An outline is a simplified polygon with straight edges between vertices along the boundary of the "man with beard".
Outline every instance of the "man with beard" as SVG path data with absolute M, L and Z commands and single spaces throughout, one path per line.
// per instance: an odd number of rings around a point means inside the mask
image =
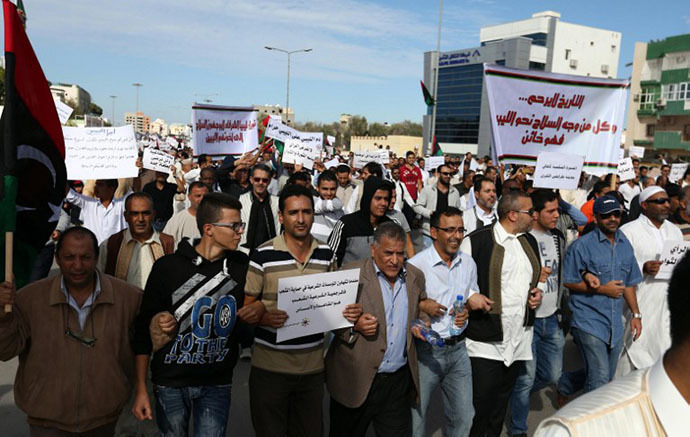
M 557 228 L 559 213 L 559 203 L 557 194 L 549 189 L 537 189 L 530 196 L 532 200 L 536 218 L 530 233 L 537 241 L 543 267 L 541 280 L 544 284 L 544 292 L 541 304 L 535 312 L 532 346 L 532 360 L 525 361 L 525 366 L 520 372 L 511 397 L 511 407 L 510 432 L 512 436 L 526 436 L 530 395 L 548 385 L 557 383 L 561 373 L 565 340 L 559 322 L 558 315 L 561 299 L 561 265 L 565 250 L 565 237 Z
M 607 383 L 613 378 L 623 345 L 623 328 L 622 317 L 623 297 L 634 314 L 630 329 L 633 339 L 637 339 L 643 330 L 634 288 L 642 279 L 632 246 L 626 236 L 619 229 L 622 211 L 619 201 L 613 196 L 605 195 L 596 199 L 593 208 L 597 228 L 576 240 L 569 248 L 565 257 L 563 271 L 563 284 L 570 290 L 569 307 L 572 311 L 571 330 L 587 368 L 561 374 L 558 385 L 559 403 L 564 404 L 568 397 L 584 387 L 585 392 L 589 392 Z
M 497 197 L 495 185 L 489 178 L 481 178 L 474 183 L 474 194 L 476 201 L 476 205 L 470 209 L 466 210 L 464 214 L 464 220 L 466 232 L 468 234 L 481 227 L 489 225 L 495 222 L 498 218 L 495 208 Z
M 191 240 L 201 237 L 200 235 L 196 220 L 197 209 L 203 198 L 209 191 L 208 186 L 198 180 L 190 184 L 188 188 L 188 198 L 190 205 L 187 209 L 177 212 L 168 222 L 163 231 L 164 233 L 173 236 L 176 248 L 185 237 Z
M 450 185 L 450 181 L 452 174 L 450 167 L 444 164 L 439 167 L 437 171 L 438 175 L 438 180 L 436 184 L 424 188 L 418 198 L 414 209 L 415 213 L 420 214 L 422 218 L 423 243 L 425 248 L 431 247 L 433 243 L 431 235 L 430 218 L 434 212 L 440 212 L 446 210 L 448 206 L 457 207 L 460 196 L 456 188 Z
M 377 177 L 372 176 L 367 179 L 363 186 L 363 192 L 359 210 L 344 216 L 336 223 L 327 243 L 337 256 L 338 266 L 350 262 L 365 259 L 370 256 L 370 249 L 373 239 L 374 231 L 380 224 L 391 220 L 386 215 L 391 198 L 392 184 Z
M 618 363 L 617 376 L 622 376 L 633 370 L 649 367 L 659 360 L 671 344 L 669 325 L 669 311 L 666 303 L 667 297 L 668 280 L 655 278 L 662 263 L 659 259 L 665 241 L 682 241 L 683 236 L 679 228 L 669 221 L 669 197 L 663 187 L 653 186 L 644 190 L 640 195 L 642 214 L 639 218 L 622 226 L 621 230 L 632 246 L 637 264 L 643 274 L 643 281 L 638 284 L 636 290 L 637 301 L 639 309 L 634 312 L 644 315 L 644 330 L 634 342 L 629 337 L 624 340 L 624 351 Z M 624 314 L 629 325 L 637 314 L 632 314 L 627 307 Z
M 463 240 L 460 250 L 471 255 L 477 265 L 479 293 L 470 296 L 467 303 L 470 314 L 467 336 L 467 348 L 472 366 L 474 417 L 470 436 L 493 436 L 501 433 L 509 398 L 524 362 L 532 359 L 532 345 L 534 312 L 541 302 L 542 292 L 538 287 L 541 271 L 538 243 L 529 232 L 534 222 L 532 201 L 526 193 L 519 191 L 511 191 L 502 195 L 498 205 L 499 220 L 492 225 L 481 228 Z
M 681 190 L 679 197 L 679 207 L 676 212 L 670 220 L 678 226 L 682 233 L 685 241 L 690 241 L 690 185 L 686 185 Z
M 266 190 L 271 180 L 271 169 L 264 164 L 256 164 L 252 169 L 250 175 L 252 190 L 241 195 L 239 199 L 242 206 L 241 215 L 242 220 L 247 226 L 247 232 L 243 233 L 239 249 L 247 253 L 276 236 L 278 232 L 278 197 L 272 195 Z

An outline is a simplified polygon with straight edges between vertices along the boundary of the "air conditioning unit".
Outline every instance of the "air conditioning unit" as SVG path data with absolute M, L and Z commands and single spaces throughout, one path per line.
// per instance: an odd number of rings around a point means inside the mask
M 657 99 L 656 104 L 657 107 L 665 107 L 666 105 L 666 99 L 662 98 L 658 98 L 660 99 Z
M 609 66 L 605 64 L 604 63 L 601 67 L 601 72 L 604 74 L 608 74 L 609 70 Z
M 640 94 L 634 94 L 633 97 L 633 101 L 635 102 L 639 102 L 640 98 Z
M 571 59 L 570 62 L 570 67 L 573 68 L 577 68 L 578 64 L 578 61 L 575 59 Z

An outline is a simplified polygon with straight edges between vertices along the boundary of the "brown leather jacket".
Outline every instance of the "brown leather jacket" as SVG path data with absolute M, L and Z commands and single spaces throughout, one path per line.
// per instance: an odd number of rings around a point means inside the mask
M 133 322 L 138 312 L 142 296 L 141 290 L 113 277 L 99 273 L 101 290 L 90 313 L 86 319 L 82 336 L 97 339 L 93 347 L 87 346 L 65 334 L 68 325 L 73 332 L 80 333 L 78 314 L 69 306 L 61 288 L 61 275 L 31 283 L 19 291 L 11 313 L 0 315 L 0 360 L 5 361 L 19 355 L 19 364 L 14 387 L 15 402 L 28 416 L 28 424 L 76 432 L 83 432 L 116 421 L 132 392 L 134 377 L 134 359 L 131 344 Z

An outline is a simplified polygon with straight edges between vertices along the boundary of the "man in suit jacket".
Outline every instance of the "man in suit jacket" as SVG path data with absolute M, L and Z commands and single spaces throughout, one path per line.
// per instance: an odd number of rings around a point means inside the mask
M 403 262 L 406 237 L 404 230 L 396 223 L 386 222 L 379 225 L 374 233 L 374 242 L 371 246 L 371 258 L 348 265 L 343 268 L 360 268 L 358 303 L 362 304 L 364 313 L 359 318 L 352 329 L 347 328 L 338 331 L 326 357 L 326 379 L 328 390 L 331 395 L 330 418 L 330 436 L 364 436 L 369 425 L 373 421 L 377 436 L 396 436 L 409 434 L 411 426 L 411 402 L 419 391 L 418 365 L 413 335 L 421 339 L 418 329 L 409 327 L 415 319 L 429 320 L 427 316 L 420 312 L 420 302 L 426 299 L 424 275 L 419 269 Z

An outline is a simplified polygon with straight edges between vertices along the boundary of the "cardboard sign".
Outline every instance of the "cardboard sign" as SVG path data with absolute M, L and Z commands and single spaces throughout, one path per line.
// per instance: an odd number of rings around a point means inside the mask
M 428 156 L 430 157 L 425 158 L 425 170 L 428 171 L 436 170 L 437 168 L 445 163 L 445 158 L 442 156 Z
M 617 174 L 620 176 L 621 182 L 624 182 L 635 178 L 635 173 L 631 157 L 620 159 L 619 164 L 617 171 Z
M 675 163 L 671 165 L 671 171 L 669 175 L 669 181 L 674 183 L 678 183 L 684 176 L 689 164 L 687 163 Z
M 133 125 L 127 125 L 122 127 L 108 128 L 87 128 L 63 127 L 63 134 L 65 142 L 65 163 L 69 180 L 104 179 L 111 179 L 133 177 L 137 177 L 139 170 L 136 164 L 138 152 Z
M 554 152 L 543 152 L 538 155 L 536 168 L 534 174 L 534 187 L 540 188 L 561 189 L 577 189 L 578 184 L 584 161 L 584 156 L 566 154 Z
M 169 174 L 171 172 L 170 168 L 174 163 L 175 157 L 163 151 L 149 147 L 146 147 L 144 151 L 142 162 L 144 168 Z
M 629 149 L 629 156 L 632 157 L 643 158 L 644 156 L 645 148 L 641 146 L 631 146 Z
M 674 269 L 676 265 L 690 248 L 690 241 L 664 241 L 664 243 L 661 254 L 659 259 L 662 263 L 655 278 L 656 279 L 670 280 Z
M 69 119 L 73 111 L 73 109 L 68 105 L 59 100 L 54 99 L 59 119 L 61 124 L 64 125 Z

